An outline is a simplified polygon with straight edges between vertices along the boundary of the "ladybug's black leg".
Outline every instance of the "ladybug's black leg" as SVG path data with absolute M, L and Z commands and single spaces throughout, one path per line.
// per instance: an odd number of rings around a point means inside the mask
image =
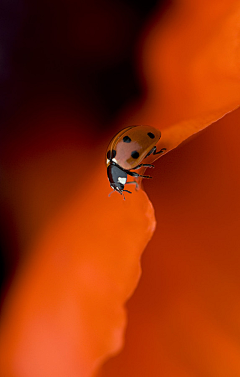
M 137 173 L 129 171 L 130 170 L 125 170 L 125 172 L 129 175 L 133 176 L 134 177 L 149 178 L 153 178 L 151 176 L 141 175 Z
M 125 197 L 123 191 L 126 192 L 130 193 L 131 194 L 133 193 L 127 190 L 122 190 L 121 195 L 122 195 L 124 200 L 125 200 Z
M 127 192 L 131 194 L 133 192 L 127 191 L 129 190 L 124 190 L 122 191 Z M 129 182 L 132 183 L 134 182 Z
M 145 167 L 154 168 L 155 166 L 151 164 L 141 164 L 137 166 L 131 169 L 131 170 L 135 170 L 141 168 L 141 167 Z
M 162 153 L 167 150 L 165 149 L 167 148 L 162 148 L 160 151 L 156 152 L 156 146 L 154 146 L 145 157 L 145 158 L 152 154 L 154 155 Z
M 138 183 L 135 181 L 129 181 L 131 182 L 126 182 L 125 186 L 127 184 L 135 184 L 137 189 L 138 187 Z

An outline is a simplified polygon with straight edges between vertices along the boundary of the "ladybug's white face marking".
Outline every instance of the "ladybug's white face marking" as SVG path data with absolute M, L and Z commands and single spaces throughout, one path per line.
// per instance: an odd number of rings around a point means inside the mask
M 124 185 L 125 185 L 125 184 L 127 180 L 125 177 L 118 177 L 118 182 L 119 182 Z
M 108 160 L 107 158 L 107 165 L 110 161 L 109 158 Z
M 117 163 L 117 160 L 114 158 L 111 160 L 116 163 Z

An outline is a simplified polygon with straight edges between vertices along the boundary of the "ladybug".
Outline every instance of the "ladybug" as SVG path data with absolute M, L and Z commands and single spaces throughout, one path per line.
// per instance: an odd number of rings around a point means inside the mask
M 138 186 L 136 181 L 127 182 L 127 176 L 146 178 L 153 178 L 146 175 L 141 175 L 134 171 L 142 167 L 154 168 L 154 165 L 141 163 L 143 160 L 150 155 L 155 155 L 163 153 L 167 148 L 163 148 L 159 151 L 156 150 L 156 144 L 161 137 L 161 132 L 158 130 L 150 126 L 130 126 L 120 131 L 111 141 L 107 150 L 106 157 L 107 173 L 111 188 L 121 194 L 125 198 L 123 192 L 132 193 L 124 188 L 126 184 L 135 184 L 137 188 Z

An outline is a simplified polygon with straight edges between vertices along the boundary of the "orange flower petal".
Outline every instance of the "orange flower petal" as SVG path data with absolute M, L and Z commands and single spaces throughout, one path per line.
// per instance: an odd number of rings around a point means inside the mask
M 239 110 L 220 121 L 217 126 L 185 146 L 162 159 L 159 174 L 154 171 L 155 179 L 145 184 L 157 207 L 158 230 L 155 234 L 144 260 L 144 276 L 137 291 L 129 303 L 130 315 L 126 346 L 121 354 L 107 363 L 99 375 L 104 376 L 182 376 L 204 375 L 213 376 L 224 375 L 233 376 L 240 374 L 239 349 L 239 313 L 238 294 L 240 285 L 238 269 L 239 263 L 239 180 L 236 175 L 239 168 L 238 146 L 239 134 Z M 162 129 L 162 138 L 158 147 L 174 148 L 190 136 L 203 129 L 237 107 L 240 101 L 239 74 L 239 21 L 240 11 L 239 2 L 192 2 L 182 1 L 171 8 L 165 18 L 158 23 L 158 18 L 143 46 L 144 70 L 147 89 L 146 102 L 125 114 L 124 123 L 146 123 Z
M 211 1 L 202 2 L 197 0 L 174 2 L 163 16 L 161 11 L 154 16 L 143 35 L 140 54 L 141 72 L 146 89 L 145 100 L 125 114 L 120 120 L 122 128 L 127 124 L 149 124 L 162 130 L 167 127 L 186 121 L 191 124 L 181 125 L 182 141 L 191 134 L 197 132 L 239 106 L 240 80 L 240 48 L 238 35 L 240 31 L 240 6 L 237 0 L 219 2 Z M 185 136 L 184 128 L 188 128 Z
M 107 197 L 109 190 L 104 166 L 99 164 L 95 170 L 92 166 L 91 176 L 76 194 L 41 233 L 30 249 L 31 258 L 24 263 L 18 274 L 5 307 L 2 325 L 1 344 L 2 371 L 6 377 L 26 377 L 36 375 L 67 376 L 89 376 L 108 355 L 117 351 L 122 343 L 122 332 L 125 325 L 125 316 L 123 305 L 134 289 L 140 274 L 139 259 L 142 251 L 152 234 L 155 225 L 152 207 L 143 191 L 133 194 L 125 203 L 120 196 Z M 145 45 L 144 52 L 148 58 L 146 65 L 149 93 L 143 109 L 130 116 L 124 126 L 130 123 L 149 124 L 160 127 L 188 119 L 194 120 L 164 131 L 161 141 L 165 143 L 170 151 L 187 137 L 208 125 L 239 105 L 239 82 L 238 78 L 239 50 L 237 35 L 239 31 L 239 6 L 236 2 L 224 3 L 215 14 L 214 1 L 209 9 L 209 2 L 203 6 L 197 1 L 190 11 L 186 3 L 174 10 L 162 27 L 157 24 Z M 172 335 L 167 348 L 172 352 L 171 343 L 182 338 L 182 332 L 177 328 L 176 332 L 179 336 Z M 104 156 L 104 151 L 100 149 L 95 156 L 91 149 L 91 158 L 97 162 L 99 154 Z M 179 311 L 183 316 L 189 306 L 189 302 L 184 302 Z M 169 211 L 169 229 L 174 212 Z M 168 235 L 170 244 L 173 238 L 172 230 Z M 24 195 L 29 195 L 27 183 Z M 170 314 L 175 310 L 170 302 Z
M 125 347 L 119 355 L 107 362 L 98 376 L 105 377 L 139 376 L 185 377 L 198 376 L 240 376 L 240 306 L 239 302 L 240 280 L 239 270 L 240 260 L 239 254 L 240 246 L 239 230 L 240 226 L 240 177 L 238 173 L 240 169 L 239 144 L 240 136 L 240 108 L 209 128 L 198 137 L 164 157 L 153 172 L 154 179 L 146 183 L 146 190 L 153 200 L 156 213 L 157 227 L 153 237 L 147 247 L 142 260 L 143 274 L 138 287 L 128 304 L 128 324 Z
M 172 9 L 162 22 L 156 22 L 145 41 L 143 55 L 146 76 L 152 102 L 160 101 L 164 113 L 159 116 L 165 118 L 170 125 L 172 121 L 169 117 L 185 117 L 192 118 L 208 112 L 223 110 L 223 114 L 239 106 L 239 72 L 240 50 L 238 35 L 240 30 L 239 20 L 240 16 L 240 3 L 236 1 L 225 1 L 217 4 L 213 1 L 204 2 L 200 1 L 189 2 L 183 1 L 172 7 Z M 172 109 L 172 116 L 168 110 Z
M 143 191 L 134 192 L 124 201 L 122 196 L 116 193 L 109 198 L 108 195 L 111 190 L 106 176 L 106 169 L 104 163 L 105 146 L 100 149 L 88 150 L 91 160 L 97 162 L 102 155 L 104 162 L 91 165 L 91 175 L 86 176 L 76 194 L 72 196 L 52 219 L 38 232 L 38 236 L 28 251 L 28 255 L 18 272 L 4 307 L 0 340 L 1 370 L 4 376 L 30 377 L 35 376 L 90 376 L 101 361 L 121 348 L 126 320 L 124 305 L 135 288 L 140 276 L 140 257 L 155 228 L 154 210 Z M 22 171 L 26 175 L 21 177 L 26 200 L 32 194 L 28 179 L 33 176 L 35 164 L 31 155 L 31 168 Z M 41 174 L 44 181 L 44 173 L 49 170 L 48 161 L 43 158 Z M 82 161 L 86 151 L 82 148 Z M 69 151 L 71 156 L 75 158 L 75 154 Z

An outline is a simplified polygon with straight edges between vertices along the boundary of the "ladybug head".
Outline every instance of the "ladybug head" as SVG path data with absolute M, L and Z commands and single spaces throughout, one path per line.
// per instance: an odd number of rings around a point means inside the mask
M 110 186 L 113 190 L 118 192 L 122 195 L 123 195 L 123 191 L 130 193 L 132 193 L 130 191 L 126 190 L 124 190 L 124 187 L 127 181 L 127 173 L 114 163 L 112 163 L 108 166 L 107 171 L 107 173 L 110 184 Z

